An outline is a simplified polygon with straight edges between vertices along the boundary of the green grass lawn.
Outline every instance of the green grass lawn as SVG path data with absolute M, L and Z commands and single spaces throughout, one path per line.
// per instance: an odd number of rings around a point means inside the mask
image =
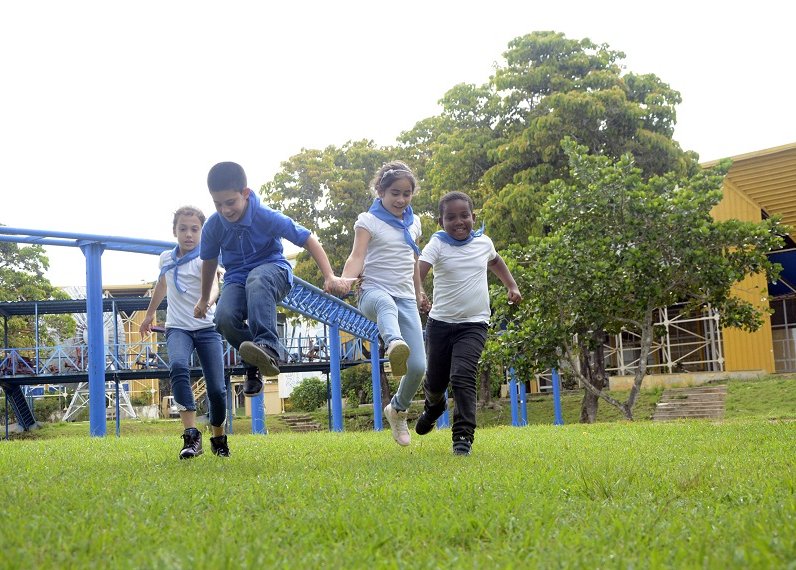
M 435 431 L 400 449 L 386 432 L 235 435 L 229 439 L 233 457 L 222 460 L 207 453 L 193 461 L 177 461 L 178 439 L 175 434 L 93 438 L 82 436 L 0 442 L 0 496 L 4 518 L 0 530 L 0 568 L 350 568 L 787 568 L 796 558 L 796 423 L 761 419 L 742 419 L 719 422 L 607 422 L 590 425 L 495 427 L 478 430 L 472 457 L 452 456 L 449 430 Z
M 482 410 L 472 457 L 452 456 L 449 429 L 414 438 L 410 448 L 398 448 L 387 431 L 372 432 L 372 409 L 346 410 L 346 433 L 290 434 L 280 416 L 268 416 L 269 436 L 251 435 L 249 419 L 237 418 L 230 441 L 232 457 L 226 460 L 207 454 L 192 461 L 178 461 L 181 428 L 178 421 L 124 421 L 120 439 L 109 421 L 107 438 L 88 438 L 88 423 L 53 424 L 0 443 L 0 497 L 4 522 L 0 526 L 0 568 L 246 568 L 256 566 L 294 568 L 796 568 L 796 421 L 796 378 L 776 376 L 755 381 L 730 382 L 725 421 L 648 422 L 661 390 L 642 391 L 634 422 L 625 422 L 607 405 L 601 404 L 598 424 L 578 425 L 580 395 L 567 393 L 563 399 L 565 426 L 552 426 L 552 400 L 547 396 L 528 399 L 528 427 L 511 428 L 509 405 Z

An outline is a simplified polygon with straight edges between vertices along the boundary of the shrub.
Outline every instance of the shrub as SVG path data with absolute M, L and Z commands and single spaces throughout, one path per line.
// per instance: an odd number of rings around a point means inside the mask
M 341 392 L 345 394 L 349 401 L 349 406 L 354 406 L 352 399 L 356 400 L 356 405 L 372 402 L 373 398 L 372 390 L 371 367 L 369 364 L 362 364 L 346 369 L 341 372 Z
M 325 403 L 327 399 L 327 387 L 325 382 L 317 377 L 309 377 L 301 381 L 293 390 L 290 397 L 293 409 L 300 411 L 313 411 Z

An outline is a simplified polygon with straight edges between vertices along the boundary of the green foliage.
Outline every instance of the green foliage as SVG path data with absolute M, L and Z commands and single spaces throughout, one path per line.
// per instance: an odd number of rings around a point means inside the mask
M 350 405 L 355 401 L 356 405 L 373 402 L 373 395 L 371 371 L 372 369 L 369 364 L 361 364 L 341 371 L 341 391 L 346 394 Z
M 0 242 L 0 301 L 22 301 L 64 299 L 69 297 L 63 292 L 55 287 L 43 276 L 50 264 L 41 246 L 22 246 L 9 242 Z M 71 315 L 44 315 L 39 317 L 39 344 L 56 344 L 57 339 L 68 338 L 74 334 L 75 323 Z M 8 319 L 8 347 L 23 348 L 36 346 L 34 316 L 13 316 Z
M 312 411 L 325 404 L 327 397 L 327 387 L 326 382 L 316 376 L 303 379 L 291 392 L 290 398 L 293 410 L 306 411 Z
M 442 114 L 420 121 L 400 139 L 422 165 L 424 181 L 434 199 L 453 189 L 470 193 L 477 204 L 484 204 L 480 214 L 498 248 L 513 244 L 525 245 L 530 236 L 540 235 L 542 228 L 537 215 L 551 190 L 551 181 L 568 176 L 568 160 L 560 143 L 568 135 L 593 152 L 616 158 L 631 151 L 644 177 L 674 171 L 682 174 L 696 167 L 695 155 L 684 153 L 672 138 L 675 120 L 675 106 L 681 102 L 680 95 L 652 74 L 621 73 L 624 54 L 586 40 L 572 40 L 557 32 L 535 32 L 512 40 L 504 54 L 505 64 L 498 66 L 488 83 L 480 86 L 457 84 L 441 99 Z
M 549 230 L 547 236 L 530 238 L 527 247 L 515 247 L 505 256 L 525 298 L 519 308 L 495 302 L 495 322 L 508 325 L 499 343 L 491 342 L 488 351 L 526 373 L 543 370 L 565 357 L 574 371 L 580 359 L 597 349 L 603 337 L 595 333 L 617 333 L 623 329 L 638 333 L 643 339 L 639 383 L 644 374 L 645 346 L 653 337 L 653 311 L 678 303 L 685 303 L 684 312 L 695 312 L 708 305 L 720 310 L 722 325 L 754 330 L 763 322 L 761 312 L 751 304 L 732 296 L 732 286 L 749 274 L 763 273 L 771 280 L 778 269 L 767 260 L 766 253 L 780 244 L 783 230 L 775 218 L 760 222 L 714 221 L 709 212 L 721 199 L 721 186 L 727 163 L 710 170 L 699 170 L 689 176 L 672 172 L 646 179 L 629 154 L 614 162 L 610 157 L 589 155 L 587 148 L 566 140 L 563 146 L 571 165 L 569 181 L 556 180 L 540 217 Z M 631 409 L 634 396 L 632 391 L 627 412 Z M 581 374 L 584 384 L 591 380 Z M 608 402 L 620 405 L 606 395 Z

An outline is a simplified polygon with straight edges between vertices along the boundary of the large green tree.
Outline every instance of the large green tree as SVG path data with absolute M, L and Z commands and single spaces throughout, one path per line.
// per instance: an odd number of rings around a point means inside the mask
M 49 261 L 42 246 L 21 246 L 15 243 L 0 242 L 0 301 L 22 301 L 64 299 L 69 298 L 66 294 L 52 285 L 44 275 L 49 266 Z M 74 319 L 68 315 L 44 315 L 39 318 L 39 344 L 55 344 L 58 339 L 68 338 L 74 333 L 75 327 Z M 7 346 L 17 348 L 32 347 L 36 345 L 34 315 L 29 316 L 15 316 L 8 319 L 9 341 Z
M 708 305 L 718 310 L 722 325 L 754 330 L 762 324 L 762 314 L 759 308 L 732 295 L 733 285 L 752 274 L 763 273 L 771 280 L 778 268 L 770 263 L 765 253 L 781 245 L 783 229 L 775 218 L 759 222 L 715 221 L 709 212 L 722 198 L 721 185 L 730 163 L 688 174 L 669 173 L 647 177 L 628 152 L 617 161 L 606 156 L 589 154 L 589 149 L 566 139 L 562 146 L 571 170 L 567 180 L 554 180 L 540 219 L 550 230 L 544 237 L 531 237 L 526 247 L 514 247 L 508 256 L 525 299 L 521 305 L 506 312 L 504 303 L 496 303 L 496 321 L 509 324 L 499 343 L 491 343 L 490 349 L 528 374 L 565 362 L 586 390 L 580 420 L 594 422 L 599 398 L 617 407 L 630 420 L 656 332 L 654 327 L 656 310 L 683 302 L 685 314 L 698 312 Z M 641 337 L 639 363 L 628 399 L 622 403 L 608 392 L 604 352 L 608 334 L 630 331 Z
M 504 55 L 505 63 L 497 67 L 489 82 L 481 86 L 458 85 L 443 96 L 441 114 L 419 122 L 400 139 L 424 166 L 424 182 L 435 198 L 453 189 L 471 193 L 476 203 L 484 205 L 480 214 L 498 248 L 514 243 L 525 244 L 529 237 L 541 233 L 538 214 L 550 191 L 549 183 L 568 176 L 567 161 L 559 142 L 568 135 L 593 152 L 615 157 L 631 151 L 644 176 L 693 170 L 695 155 L 684 152 L 672 138 L 680 94 L 655 76 L 622 72 L 623 53 L 585 39 L 572 41 L 559 32 L 536 32 L 511 40 Z

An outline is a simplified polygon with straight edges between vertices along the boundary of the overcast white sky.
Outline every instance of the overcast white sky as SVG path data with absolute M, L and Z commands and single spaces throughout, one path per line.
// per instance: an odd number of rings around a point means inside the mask
M 220 160 L 241 162 L 254 189 L 273 178 L 281 162 L 305 148 L 319 148 L 365 138 L 387 145 L 419 120 L 438 112 L 437 100 L 456 83 L 485 83 L 512 38 L 538 30 L 556 30 L 573 39 L 589 38 L 626 53 L 626 70 L 655 74 L 682 94 L 675 139 L 706 161 L 796 142 L 792 24 L 778 1 L 758 0 L 737 11 L 724 2 L 670 1 L 662 4 L 631 1 L 544 2 L 436 0 L 310 2 L 139 0 L 135 2 L 69 0 L 3 2 L 0 6 L 0 191 L 4 197 L 0 223 L 14 227 L 171 240 L 171 212 L 188 202 L 213 212 L 205 181 L 208 168 Z M 157 276 L 155 256 L 107 252 L 102 257 L 105 284 L 126 284 L 152 280 Z M 56 285 L 85 284 L 84 258 L 77 248 L 46 248 L 52 264 L 48 276 Z

